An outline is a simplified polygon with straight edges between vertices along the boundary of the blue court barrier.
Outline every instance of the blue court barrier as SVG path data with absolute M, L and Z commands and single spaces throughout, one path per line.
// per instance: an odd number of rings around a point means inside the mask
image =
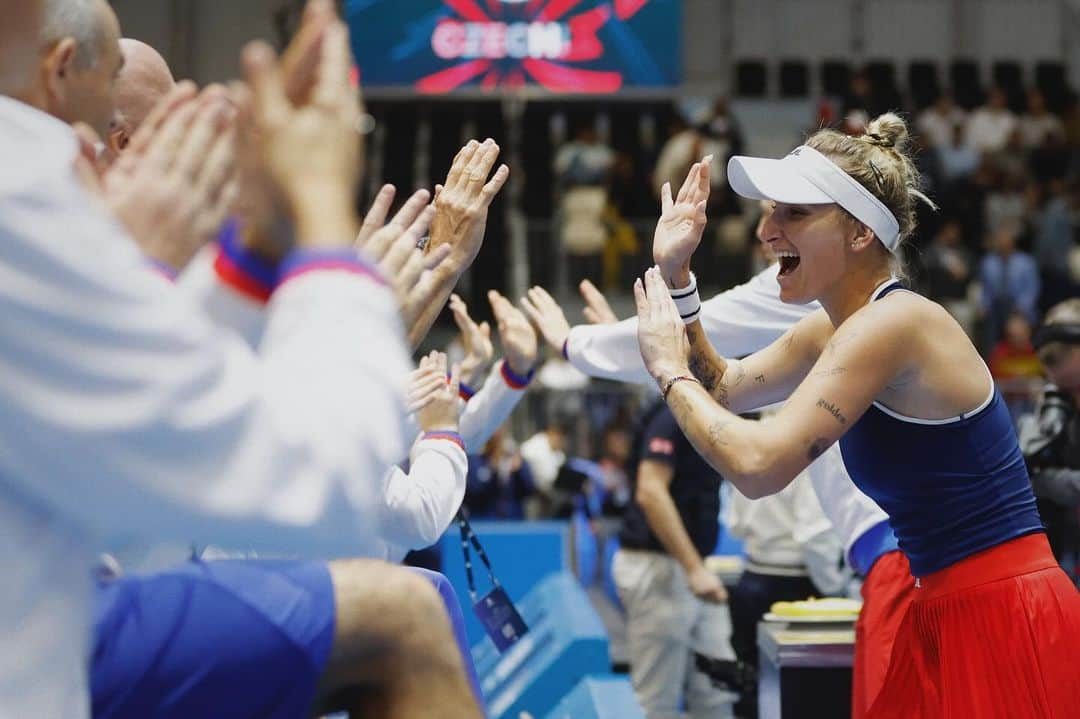
M 496 521 L 478 520 L 471 522 L 474 531 L 488 554 L 497 577 L 511 599 L 518 602 L 546 576 L 571 569 L 569 521 Z M 466 632 L 470 644 L 474 644 L 487 636 L 473 611 L 467 585 L 458 527 L 455 523 L 441 539 L 442 571 L 452 583 L 464 610 Z M 485 569 L 476 554 L 472 552 L 473 571 L 480 597 L 490 591 L 491 585 Z
M 488 637 L 473 645 L 472 652 L 491 719 L 518 719 L 523 711 L 535 717 L 543 717 L 586 676 L 610 673 L 607 635 L 601 621 L 577 579 L 570 571 L 565 571 L 546 577 L 516 605 L 529 628 L 529 633 L 500 656 Z
M 566 695 L 544 719 L 645 719 L 645 715 L 636 701 L 629 679 L 623 676 L 603 675 L 584 678 L 568 695 Z

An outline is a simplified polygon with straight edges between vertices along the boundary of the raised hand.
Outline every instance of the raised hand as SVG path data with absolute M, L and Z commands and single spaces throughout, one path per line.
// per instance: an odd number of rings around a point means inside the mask
M 461 275 L 472 263 L 482 244 L 490 204 L 509 176 L 509 168 L 502 164 L 488 182 L 487 177 L 498 156 L 499 147 L 492 139 L 479 144 L 474 140 L 467 144 L 456 156 L 444 185 L 436 186 L 436 214 L 432 223 L 427 253 L 449 251 L 447 257 L 421 281 L 411 294 L 418 309 L 415 319 L 407 323 L 409 343 L 415 348 L 423 340 Z
M 436 213 L 431 230 L 430 250 L 445 244 L 451 245 L 450 266 L 460 274 L 472 264 L 482 244 L 490 204 L 506 182 L 510 169 L 503 163 L 488 181 L 488 177 L 501 149 L 490 137 L 482 143 L 472 140 L 461 149 L 454 160 L 445 182 L 439 190 L 435 201 Z
M 526 296 L 521 299 L 521 305 L 525 312 L 552 349 L 561 353 L 570 331 L 570 325 L 562 308 L 546 290 L 539 286 L 535 286 L 528 291 Z
M 491 327 L 488 322 L 476 323 L 469 314 L 466 303 L 456 294 L 451 294 L 449 306 L 456 324 L 459 330 L 465 355 L 460 364 L 460 378 L 463 383 L 475 384 L 494 356 L 494 347 L 491 337 Z
M 102 190 L 105 201 L 147 255 L 177 270 L 182 269 L 196 252 L 212 238 L 223 222 L 234 198 L 233 169 L 236 149 L 234 127 L 235 113 L 222 86 L 210 86 L 197 96 L 194 84 L 182 82 L 158 105 L 136 133 L 127 149 L 102 177 Z
M 691 374 L 688 368 L 689 345 L 683 321 L 660 273 L 655 267 L 646 271 L 644 280 L 635 280 L 634 293 L 638 316 L 638 336 L 640 349 L 644 363 L 651 376 L 661 385 L 672 376 Z
M 488 296 L 495 318 L 506 361 L 511 371 L 520 376 L 526 376 L 535 368 L 538 354 L 538 345 L 536 333 L 523 313 L 498 292 L 490 290 Z
M 415 412 L 418 425 L 424 432 L 441 431 L 457 431 L 461 408 L 459 393 L 458 367 L 454 367 L 448 378 L 446 354 L 435 351 L 421 359 L 418 370 L 414 371 L 411 378 L 411 385 L 408 397 L 410 411 Z
M 311 0 L 299 31 L 286 52 L 286 62 L 279 62 L 272 48 L 261 41 L 246 46 L 243 56 L 245 74 L 252 91 L 250 104 L 251 148 L 257 158 L 257 164 L 278 189 L 288 212 L 296 224 L 298 244 L 310 247 L 346 247 L 356 234 L 356 219 L 353 200 L 362 165 L 362 139 L 355 127 L 361 115 L 359 96 L 349 79 L 352 62 L 347 30 L 328 0 Z
M 583 313 L 587 321 L 592 324 L 613 324 L 619 321 L 606 298 L 589 280 L 585 279 L 579 284 L 579 290 L 586 304 Z
M 677 196 L 673 199 L 670 183 L 665 183 L 661 191 L 662 213 L 654 233 L 653 257 L 670 287 L 686 287 L 689 283 L 690 259 L 700 243 L 706 222 L 706 208 L 710 191 L 710 169 L 713 156 L 707 156 L 692 166 Z

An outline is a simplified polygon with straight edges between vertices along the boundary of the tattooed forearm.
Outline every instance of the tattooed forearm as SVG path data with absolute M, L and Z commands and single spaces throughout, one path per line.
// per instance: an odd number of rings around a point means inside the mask
M 710 344 L 699 323 L 695 323 L 687 327 L 687 335 L 690 342 L 689 368 L 694 375 L 712 396 L 717 397 L 717 389 L 722 386 L 722 380 L 726 370 L 726 363 L 716 353 Z M 724 402 L 726 405 L 726 394 Z
M 846 425 L 847 419 L 835 404 L 828 402 L 820 397 L 817 402 L 816 406 L 825 410 L 831 415 L 842 425 Z
M 808 457 L 810 461 L 814 461 L 827 450 L 831 443 L 826 438 L 818 438 L 810 443 L 808 451 Z
M 692 346 L 689 358 L 689 368 L 694 375 L 711 394 L 714 394 L 718 386 L 722 385 L 722 374 L 709 358 L 706 357 Z
M 761 384 L 765 384 L 766 380 L 764 374 L 758 374 L 754 379 L 756 383 Z

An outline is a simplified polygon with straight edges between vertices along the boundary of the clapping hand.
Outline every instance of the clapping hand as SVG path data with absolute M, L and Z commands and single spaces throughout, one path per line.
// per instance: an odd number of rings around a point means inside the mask
M 534 369 L 538 354 L 538 345 L 536 333 L 523 313 L 498 292 L 492 290 L 487 294 L 495 317 L 501 342 L 509 368 L 517 375 L 524 377 Z
M 522 307 L 530 319 L 553 350 L 561 353 L 570 331 L 570 325 L 562 308 L 544 288 L 534 285 L 521 300 Z
M 444 353 L 434 351 L 421 359 L 418 368 L 411 375 L 408 396 L 408 410 L 416 414 L 417 423 L 424 432 L 443 431 L 457 431 L 461 408 L 459 397 L 459 382 L 457 378 L 457 368 L 447 376 L 447 359 Z
M 638 337 L 641 354 L 649 374 L 661 385 L 673 376 L 690 375 L 688 367 L 689 345 L 683 321 L 658 268 L 651 268 L 645 274 L 644 280 L 635 280 L 634 293 L 638 316 Z
M 474 385 L 485 368 L 494 356 L 494 346 L 491 339 L 491 327 L 486 321 L 478 324 L 469 315 L 466 303 L 456 294 L 451 294 L 449 306 L 455 322 L 460 332 L 465 355 L 460 364 L 460 377 L 462 382 Z
M 579 284 L 579 291 L 586 304 L 583 313 L 587 321 L 592 324 L 613 324 L 619 321 L 606 298 L 595 286 L 590 280 L 586 279 Z
M 706 223 L 706 208 L 711 187 L 710 176 L 711 156 L 707 156 L 701 161 L 693 164 L 676 198 L 672 199 L 672 191 L 669 183 L 665 183 L 661 191 L 662 213 L 655 230 L 653 246 L 653 258 L 670 287 L 684 287 L 689 284 L 690 260 L 701 241 Z

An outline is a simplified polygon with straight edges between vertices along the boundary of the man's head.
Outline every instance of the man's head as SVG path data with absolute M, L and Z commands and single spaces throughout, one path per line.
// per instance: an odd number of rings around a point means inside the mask
M 1080 408 L 1080 298 L 1073 298 L 1060 303 L 1051 308 L 1035 338 L 1038 356 L 1049 380 L 1065 393 L 1072 397 L 1075 404 Z
M 0 95 L 21 96 L 32 82 L 38 48 L 37 40 L 41 29 L 43 0 L 10 0 L 4 3 L 0 25 Z
M 113 84 L 123 62 L 119 44 L 120 32 L 118 19 L 106 0 L 44 0 L 43 28 L 39 34 L 41 53 L 38 82 L 38 97 L 45 111 L 68 123 L 85 122 L 104 138 L 113 117 Z
M 119 153 L 127 147 L 131 137 L 158 102 L 172 90 L 175 84 L 171 71 L 163 57 L 152 47 L 137 40 L 126 38 L 119 40 L 124 64 L 113 88 L 114 116 L 106 142 L 111 153 Z

